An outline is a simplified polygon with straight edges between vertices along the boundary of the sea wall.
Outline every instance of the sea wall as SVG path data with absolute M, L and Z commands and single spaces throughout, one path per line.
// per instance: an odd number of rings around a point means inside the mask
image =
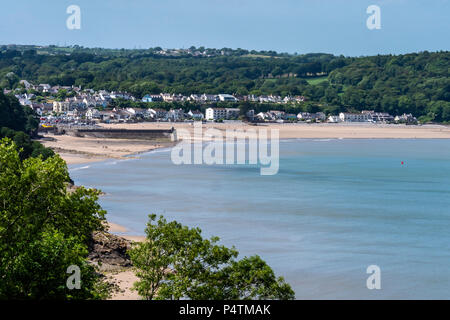
M 59 134 L 66 134 L 79 137 L 109 138 L 114 139 L 128 139 L 151 140 L 156 140 L 154 139 L 163 140 L 169 140 L 171 139 L 175 141 L 177 140 L 176 135 L 176 130 L 172 128 L 173 129 L 167 130 L 146 130 L 112 129 L 97 128 L 95 129 L 78 129 L 58 128 Z

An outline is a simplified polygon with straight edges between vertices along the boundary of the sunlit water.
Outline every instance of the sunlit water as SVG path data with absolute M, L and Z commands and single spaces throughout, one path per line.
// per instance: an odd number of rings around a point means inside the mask
M 190 226 L 199 226 L 206 236 L 218 235 L 224 245 L 235 245 L 242 255 L 258 254 L 292 285 L 298 299 L 429 299 L 433 298 L 450 299 L 450 140 L 304 140 L 286 140 L 280 143 L 280 172 L 274 176 L 261 176 L 257 166 L 242 166 L 173 165 L 170 159 L 170 150 L 161 150 L 143 155 L 137 159 L 70 166 L 70 170 L 74 183 L 99 188 L 107 194 L 100 199 L 110 221 L 126 226 L 132 234 L 143 235 L 148 213 L 162 214 L 170 220 L 175 219 Z M 381 290 L 368 290 L 366 285 L 368 265 L 378 265 L 381 269 Z

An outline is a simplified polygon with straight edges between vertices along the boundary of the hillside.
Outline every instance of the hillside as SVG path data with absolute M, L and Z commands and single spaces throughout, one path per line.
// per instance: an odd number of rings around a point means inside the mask
M 353 58 L 320 53 L 300 55 L 281 54 L 274 52 L 251 52 L 244 50 L 192 48 L 183 50 L 165 50 L 158 48 L 143 50 L 92 49 L 77 47 L 68 48 L 24 46 L 2 46 L 0 50 L 0 88 L 15 88 L 22 78 L 33 82 L 66 85 L 79 85 L 86 88 L 128 91 L 139 98 L 148 93 L 164 92 L 188 94 L 195 93 L 222 93 L 266 95 L 302 95 L 325 111 L 346 111 L 372 109 L 393 114 L 411 113 L 424 120 L 440 122 L 450 121 L 450 105 L 449 52 L 425 52 L 394 56 L 390 55 Z

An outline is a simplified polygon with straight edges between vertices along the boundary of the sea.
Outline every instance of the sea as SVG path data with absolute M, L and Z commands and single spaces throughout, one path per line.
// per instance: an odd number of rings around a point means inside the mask
M 131 235 L 143 235 L 149 213 L 154 213 L 190 226 L 201 228 L 204 237 L 219 236 L 221 244 L 235 247 L 240 253 L 240 257 L 258 255 L 292 286 L 298 299 L 450 299 L 450 139 L 293 139 L 280 141 L 280 158 L 278 175 L 262 176 L 258 165 L 176 165 L 171 162 L 171 149 L 161 149 L 124 160 L 114 160 L 69 166 L 70 174 L 76 184 L 100 189 L 106 194 L 98 200 L 106 211 L 109 221 L 125 226 Z

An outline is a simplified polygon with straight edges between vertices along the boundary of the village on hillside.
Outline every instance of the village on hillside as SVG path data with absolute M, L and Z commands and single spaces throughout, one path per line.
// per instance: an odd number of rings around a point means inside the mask
M 139 99 L 128 93 L 103 90 L 84 89 L 76 86 L 64 86 L 44 84 L 35 85 L 25 80 L 20 80 L 21 87 L 14 90 L 4 90 L 4 94 L 14 94 L 19 101 L 21 105 L 30 107 L 40 116 L 42 125 L 52 125 L 60 123 L 82 125 L 91 125 L 97 123 L 110 123 L 152 121 L 172 122 L 195 121 L 214 121 L 218 122 L 227 121 L 270 122 L 284 123 L 299 122 L 313 123 L 318 122 L 339 123 L 344 122 L 417 124 L 417 119 L 411 114 L 396 115 L 368 110 L 357 113 L 348 113 L 344 112 L 334 115 L 321 112 L 300 112 L 296 114 L 287 113 L 276 107 L 285 104 L 299 104 L 305 102 L 306 98 L 302 96 L 288 96 L 284 97 L 268 95 L 258 96 L 252 95 L 242 96 L 227 94 L 192 94 L 188 96 L 180 94 L 163 93 L 159 94 L 147 94 Z M 273 110 L 257 113 L 252 109 L 241 112 L 240 108 L 215 107 L 217 103 L 234 103 L 243 101 L 275 105 Z M 197 107 L 187 111 L 182 108 L 175 108 L 165 109 L 153 107 L 155 102 L 176 103 L 188 102 Z M 113 101 L 124 101 L 141 102 L 148 106 L 144 108 L 128 107 L 118 107 Z

